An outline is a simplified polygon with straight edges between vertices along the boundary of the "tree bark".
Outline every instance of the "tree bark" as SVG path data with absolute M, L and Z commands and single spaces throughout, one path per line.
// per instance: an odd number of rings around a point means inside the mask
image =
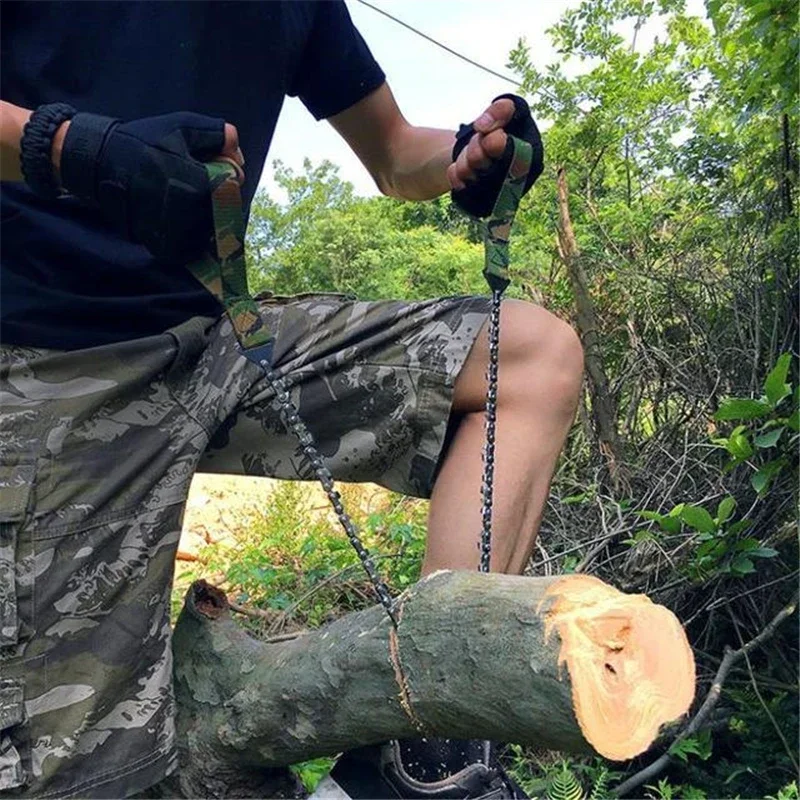
M 202 582 L 192 586 L 174 632 L 174 672 L 181 754 L 180 789 L 188 797 L 278 795 L 272 782 L 286 777 L 277 767 L 389 739 L 428 735 L 527 743 L 570 752 L 596 752 L 622 760 L 646 750 L 662 726 L 686 713 L 694 693 L 694 664 L 683 630 L 672 613 L 641 596 L 627 596 L 592 577 L 535 578 L 462 572 L 439 572 L 425 579 L 398 598 L 399 625 L 396 631 L 380 606 L 351 614 L 324 628 L 276 644 L 255 641 L 231 619 L 224 594 Z
M 558 242 L 559 255 L 565 266 L 575 298 L 577 311 L 576 325 L 584 346 L 586 374 L 588 378 L 591 398 L 591 409 L 600 449 L 606 458 L 612 479 L 616 483 L 622 459 L 621 446 L 616 425 L 618 411 L 616 401 L 611 392 L 603 363 L 598 321 L 590 294 L 588 278 L 581 262 L 580 252 L 572 224 L 569 206 L 569 196 L 565 168 L 558 169 L 557 186 L 559 213 Z

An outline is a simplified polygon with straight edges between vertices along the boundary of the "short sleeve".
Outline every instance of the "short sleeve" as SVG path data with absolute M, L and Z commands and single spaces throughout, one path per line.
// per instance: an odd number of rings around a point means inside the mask
M 346 6 L 343 0 L 319 0 L 313 4 L 314 16 L 310 34 L 287 93 L 292 96 L 298 96 L 317 120 L 330 117 L 352 106 L 384 83 L 385 75 L 373 57 L 367 45 L 353 24 Z

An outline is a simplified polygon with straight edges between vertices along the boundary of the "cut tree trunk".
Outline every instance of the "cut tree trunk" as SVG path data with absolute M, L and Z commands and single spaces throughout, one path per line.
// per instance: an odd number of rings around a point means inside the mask
M 421 581 L 398 598 L 396 631 L 380 606 L 348 615 L 324 628 L 276 644 L 254 640 L 232 620 L 224 594 L 200 581 L 190 589 L 174 633 L 174 671 L 181 756 L 180 789 L 186 797 L 287 796 L 293 790 L 281 766 L 381 741 L 425 735 L 513 742 L 572 752 L 596 752 L 612 759 L 627 759 L 646 750 L 663 726 L 687 712 L 694 694 L 694 662 L 683 629 L 672 613 L 643 596 L 625 595 L 594 577 L 576 575 L 550 579 L 461 572 L 439 572 Z

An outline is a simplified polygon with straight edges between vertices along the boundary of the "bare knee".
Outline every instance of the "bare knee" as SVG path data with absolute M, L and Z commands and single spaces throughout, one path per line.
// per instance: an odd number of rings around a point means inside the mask
M 501 385 L 508 400 L 514 402 L 523 401 L 527 398 L 545 399 L 573 414 L 581 387 L 583 372 L 583 349 L 578 335 L 570 325 L 541 307 L 523 301 L 509 300 L 504 302 L 501 320 Z
M 571 326 L 541 307 L 522 301 L 509 299 L 503 302 L 501 313 L 500 364 L 500 382 L 499 401 L 503 406 L 512 403 L 518 408 L 542 407 L 543 402 L 549 407 L 563 408 L 566 415 L 573 415 L 582 382 L 583 368 L 583 350 L 579 338 Z M 454 409 L 459 412 L 475 412 L 483 409 L 486 395 L 486 369 L 488 361 L 487 325 L 483 330 L 467 360 L 455 384 Z

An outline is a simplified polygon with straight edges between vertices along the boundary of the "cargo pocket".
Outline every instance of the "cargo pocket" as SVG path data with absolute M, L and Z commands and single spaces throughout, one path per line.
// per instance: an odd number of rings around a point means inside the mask
M 19 730 L 24 720 L 23 683 L 19 680 L 0 680 L 0 791 L 16 788 L 24 785 L 26 781 L 26 775 L 20 754 L 14 742 L 15 729 Z
M 7 650 L 27 639 L 32 632 L 33 558 L 33 543 L 30 531 L 25 532 L 24 528 L 35 471 L 34 464 L 17 464 L 11 465 L 0 463 L 0 661 Z

